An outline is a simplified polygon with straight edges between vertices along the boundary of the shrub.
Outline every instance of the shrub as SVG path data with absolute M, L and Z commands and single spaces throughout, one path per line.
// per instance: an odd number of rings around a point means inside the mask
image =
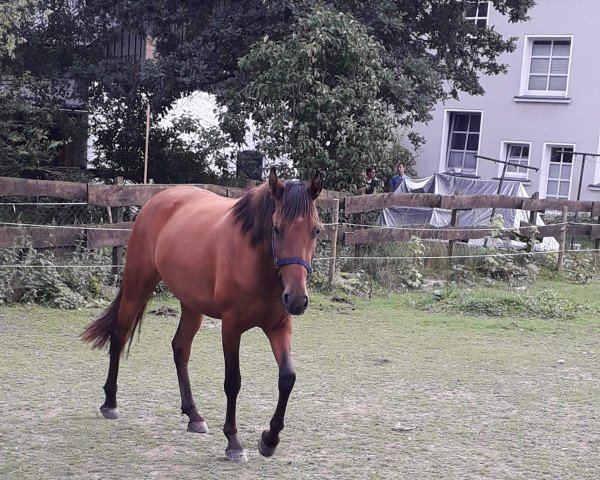
M 480 276 L 487 277 L 494 280 L 501 280 L 505 281 L 510 285 L 521 285 L 525 283 L 531 283 L 535 278 L 539 270 L 538 266 L 534 264 L 529 256 L 517 256 L 505 254 L 513 252 L 506 252 L 494 247 L 488 248 L 481 248 L 477 251 L 481 256 L 476 263 L 475 270 Z
M 0 268 L 0 304 L 19 303 L 35 303 L 47 306 L 72 309 L 85 306 L 102 296 L 102 286 L 110 284 L 114 280 L 110 269 L 101 265 L 110 265 L 110 256 L 98 251 L 91 251 L 79 246 L 74 253 L 67 258 L 56 257 L 52 252 L 39 251 L 23 240 L 14 247 L 0 251 L 0 264 L 5 266 Z

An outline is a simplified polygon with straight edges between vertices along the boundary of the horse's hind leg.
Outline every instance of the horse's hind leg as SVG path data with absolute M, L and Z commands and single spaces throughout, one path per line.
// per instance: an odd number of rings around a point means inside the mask
M 176 333 L 172 341 L 173 354 L 177 372 L 181 398 L 181 411 L 189 417 L 188 430 L 198 433 L 208 433 L 208 428 L 205 420 L 199 413 L 193 398 L 188 371 L 188 362 L 190 357 L 192 344 L 194 337 L 202 324 L 203 316 L 192 311 L 181 303 L 182 311 L 180 322 Z
M 117 322 L 112 327 L 110 336 L 109 361 L 109 370 L 104 387 L 105 393 L 105 401 L 100 409 L 104 417 L 111 419 L 118 418 L 119 414 L 116 397 L 117 389 L 117 381 L 120 359 L 121 355 L 129 337 L 134 334 L 135 326 L 140 322 L 147 304 L 160 278 L 156 271 L 148 272 L 143 276 L 139 270 L 135 271 L 126 264 L 123 282 L 121 299 L 118 312 Z

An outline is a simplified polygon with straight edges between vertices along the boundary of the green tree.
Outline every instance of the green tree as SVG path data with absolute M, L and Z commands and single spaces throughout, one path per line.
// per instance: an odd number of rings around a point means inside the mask
M 33 0 L 13 0 L 7 1 L 5 0 L 0 3 L 0 57 L 4 56 L 13 57 L 15 48 L 25 39 L 19 33 L 20 28 L 27 22 L 31 14 L 31 8 L 33 4 Z
M 184 117 L 175 120 L 172 125 L 155 124 L 150 128 L 149 145 L 148 178 L 157 183 L 213 183 L 220 177 L 220 173 L 228 164 L 230 158 L 226 151 L 227 144 L 220 130 L 216 127 L 204 128 L 197 119 Z M 97 174 L 102 178 L 109 179 L 119 175 L 141 184 L 144 178 L 145 118 L 144 104 L 141 100 L 134 105 L 113 101 L 106 101 L 104 112 L 94 120 L 94 130 L 97 136 L 97 156 L 93 161 Z M 222 167 L 215 171 L 211 166 Z
M 225 124 L 233 114 L 252 118 L 257 128 L 258 147 L 271 157 L 285 156 L 291 159 L 300 176 L 306 176 L 316 168 L 326 172 L 326 184 L 328 188 L 351 190 L 355 187 L 361 171 L 375 159 L 381 159 L 393 138 L 397 114 L 380 97 L 381 90 L 393 80 L 393 72 L 383 64 L 383 47 L 372 38 L 362 26 L 349 15 L 319 8 L 312 13 L 300 18 L 296 30 L 282 41 L 275 42 L 266 37 L 253 48 L 249 54 L 240 60 L 241 70 L 251 78 L 243 94 L 229 96 L 229 107 L 224 117 Z
M 448 96 L 457 96 L 461 91 L 473 94 L 482 94 L 478 76 L 502 73 L 506 67 L 500 61 L 500 55 L 515 50 L 515 38 L 503 38 L 492 26 L 481 28 L 465 20 L 463 13 L 468 0 L 331 0 L 326 2 L 333 10 L 353 15 L 384 48 L 386 64 L 394 71 L 395 81 L 379 92 L 379 97 L 403 114 L 402 120 L 408 124 L 414 121 L 427 119 L 430 108 L 438 101 Z M 136 28 L 151 24 L 159 58 L 157 62 L 160 80 L 155 85 L 161 92 L 154 97 L 168 103 L 182 94 L 200 90 L 219 95 L 233 91 L 242 92 L 251 79 L 240 70 L 239 60 L 250 52 L 252 46 L 266 35 L 275 42 L 283 40 L 296 29 L 298 20 L 325 2 L 321 0 L 184 0 L 177 2 L 150 0 L 134 2 L 118 2 L 114 0 L 98 0 L 87 8 L 97 17 L 109 16 Z M 526 20 L 529 9 L 535 4 L 534 0 L 493 0 L 490 5 L 513 22 Z
M 0 176 L 17 176 L 24 170 L 51 164 L 60 147 L 64 142 L 52 137 L 51 132 L 55 126 L 59 112 L 52 108 L 42 108 L 34 106 L 29 99 L 23 98 L 19 89 L 9 88 L 0 92 L 0 153 L 2 157 L 0 164 Z
M 24 170 L 53 165 L 59 156 L 61 147 L 70 142 L 74 134 L 87 128 L 87 117 L 80 114 L 71 116 L 67 114 L 68 107 L 85 108 L 85 96 L 76 90 L 77 84 L 74 80 L 78 67 L 91 59 L 88 54 L 94 51 L 89 42 L 94 41 L 85 34 L 93 30 L 78 14 L 75 2 L 68 0 L 11 0 L 0 5 L 0 68 L 1 96 L 0 117 L 2 172 L 6 175 L 20 175 Z
M 348 17 L 334 17 L 355 28 L 352 18 L 361 25 L 360 36 L 365 46 L 347 41 L 352 35 L 333 23 L 327 28 L 308 21 L 311 13 L 323 5 L 322 0 L 230 0 L 165 2 L 161 0 L 128 3 L 101 0 L 93 4 L 97 15 L 102 12 L 141 25 L 151 25 L 158 54 L 153 75 L 143 80 L 153 92 L 153 112 L 159 112 L 181 95 L 200 90 L 215 94 L 219 102 L 229 108 L 223 118 L 223 126 L 231 141 L 241 143 L 246 127 L 246 118 L 250 115 L 258 126 L 263 148 L 268 155 L 284 154 L 293 159 L 301 174 L 311 167 L 320 166 L 328 171 L 327 186 L 349 188 L 359 180 L 359 171 L 376 158 L 380 164 L 392 164 L 390 141 L 390 128 L 398 124 L 405 127 L 427 119 L 435 102 L 464 93 L 482 94 L 479 76 L 500 74 L 507 68 L 499 60 L 501 55 L 515 49 L 515 38 L 503 38 L 492 26 L 480 28 L 464 19 L 465 0 L 382 0 L 370 2 L 359 0 L 330 0 L 327 4 L 331 14 L 344 13 Z M 492 0 L 491 6 L 514 22 L 526 20 L 528 11 L 534 4 L 534 0 Z M 310 51 L 312 41 L 322 49 L 314 54 L 333 62 L 319 71 L 329 79 L 309 78 L 320 70 L 306 68 L 300 53 Z M 374 66 L 357 64 L 358 71 L 344 68 L 344 61 L 353 61 L 366 51 L 373 55 Z M 331 44 L 316 36 L 311 37 L 311 32 L 322 31 Z M 365 72 L 373 68 L 373 78 Z
M 198 90 L 215 94 L 220 102 L 233 108 L 227 126 L 230 141 L 240 142 L 245 126 L 239 114 L 234 121 L 236 98 L 243 99 L 259 71 L 240 63 L 265 36 L 275 45 L 286 45 L 307 14 L 324 3 L 320 0 L 185 0 L 175 2 L 160 0 L 142 0 L 127 2 L 112 0 L 18 0 L 23 5 L 30 1 L 37 13 L 3 31 L 0 20 L 0 36 L 5 30 L 20 40 L 11 43 L 12 58 L 7 55 L 0 56 L 0 75 L 30 73 L 33 77 L 48 79 L 48 93 L 70 86 L 64 79 L 76 79 L 81 101 L 87 103 L 88 95 L 99 92 L 115 100 L 129 102 L 135 92 L 143 92 L 151 100 L 154 119 L 159 118 L 175 99 Z M 475 94 L 482 93 L 479 76 L 502 73 L 506 69 L 500 60 L 501 55 L 515 49 L 515 39 L 502 38 L 492 26 L 480 28 L 464 20 L 465 0 L 331 0 L 326 3 L 331 10 L 352 16 L 381 47 L 376 58 L 388 73 L 385 81 L 379 78 L 375 101 L 370 114 L 379 117 L 393 111 L 391 118 L 405 126 L 428 118 L 428 112 L 437 101 L 464 92 Z M 150 34 L 156 46 L 158 58 L 146 68 L 130 69 L 128 60 L 103 57 L 103 47 L 114 39 L 116 26 Z M 512 21 L 524 21 L 535 0 L 492 0 L 491 6 Z M 312 139 L 315 157 L 325 161 L 325 151 L 314 150 L 319 142 Z M 344 145 L 339 145 L 335 158 L 327 151 L 327 162 L 335 161 Z M 381 132 L 371 132 L 377 139 L 386 136 Z M 355 129 L 350 135 L 360 135 L 363 129 Z M 102 85 L 101 89 L 89 87 Z
M 88 106 L 95 113 L 90 125 L 96 137 L 95 143 L 97 155 L 93 162 L 100 177 L 113 178 L 118 175 L 139 183 L 144 180 L 144 158 L 146 133 L 147 103 L 154 104 L 152 84 L 145 79 L 151 79 L 156 72 L 154 62 L 140 63 L 131 59 L 108 59 L 97 66 L 98 76 L 107 80 L 112 77 L 114 83 L 94 82 L 89 90 Z M 231 153 L 227 148 L 229 144 L 219 128 L 213 127 L 203 127 L 198 119 L 183 117 L 172 122 L 162 122 L 162 113 L 151 109 L 149 145 L 148 178 L 157 183 L 203 183 L 214 182 L 225 171 L 231 160 Z

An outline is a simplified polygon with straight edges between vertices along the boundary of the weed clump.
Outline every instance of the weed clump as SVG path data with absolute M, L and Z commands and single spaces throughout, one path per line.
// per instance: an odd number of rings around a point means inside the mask
M 478 289 L 474 290 L 469 289 L 459 290 L 448 287 L 442 290 L 436 290 L 432 295 L 422 296 L 412 302 L 414 307 L 422 310 L 481 317 L 513 317 L 568 320 L 575 317 L 581 310 L 582 306 L 575 303 L 553 290 L 546 289 L 534 292 L 528 291 L 520 292 L 501 290 Z

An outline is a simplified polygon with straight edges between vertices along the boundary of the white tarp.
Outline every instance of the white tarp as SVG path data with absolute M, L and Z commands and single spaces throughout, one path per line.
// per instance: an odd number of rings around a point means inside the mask
M 457 192 L 464 195 L 493 195 L 498 193 L 499 180 L 480 180 L 441 174 L 435 174 L 422 179 L 408 179 L 402 182 L 396 190 L 396 193 L 432 193 L 444 195 L 453 195 Z M 393 207 L 383 209 L 379 221 L 383 226 L 428 225 L 436 227 L 446 227 L 450 225 L 451 215 L 451 210 L 436 208 Z M 458 226 L 468 227 L 489 225 L 492 208 L 479 208 L 458 212 Z M 522 210 L 502 208 L 497 208 L 495 214 L 503 216 L 505 228 L 518 228 L 521 222 L 529 222 L 528 213 Z M 501 189 L 500 194 L 518 197 L 529 197 L 521 182 L 513 181 L 504 181 Z M 535 246 L 537 250 L 558 250 L 558 242 L 552 237 L 548 237 L 540 244 Z M 507 241 L 500 241 L 494 238 L 494 245 L 510 245 L 514 247 L 525 246 L 523 242 Z M 484 239 L 470 240 L 469 244 L 483 245 Z M 538 214 L 537 225 L 545 225 Z

